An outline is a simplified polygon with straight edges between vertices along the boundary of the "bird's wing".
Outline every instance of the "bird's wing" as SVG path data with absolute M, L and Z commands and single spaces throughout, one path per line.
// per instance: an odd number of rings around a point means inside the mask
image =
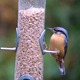
M 64 58 L 67 52 L 68 45 L 68 41 L 66 36 L 65 38 L 65 42 L 64 40 L 65 44 L 64 50 L 65 50 L 64 54 L 65 54 L 63 58 Z

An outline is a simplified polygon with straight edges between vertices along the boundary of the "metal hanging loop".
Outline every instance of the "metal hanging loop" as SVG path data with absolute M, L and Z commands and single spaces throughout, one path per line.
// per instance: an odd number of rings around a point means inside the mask
M 59 54 L 59 51 L 54 51 L 46 50 L 45 47 L 44 43 L 45 43 L 44 37 L 45 35 L 45 29 L 41 34 L 39 40 L 41 50 L 43 55 L 46 53 L 55 54 Z
M 5 50 L 16 51 L 18 46 L 19 40 L 18 32 L 18 28 L 16 28 L 16 47 L 8 48 L 10 47 L 0 47 L 0 50 Z

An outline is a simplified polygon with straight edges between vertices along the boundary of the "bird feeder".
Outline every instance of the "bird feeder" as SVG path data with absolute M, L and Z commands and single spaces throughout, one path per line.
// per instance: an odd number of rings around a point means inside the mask
M 40 48 L 39 39 L 40 36 L 44 29 L 45 15 L 45 8 L 46 0 L 18 0 L 18 22 L 17 33 L 18 35 L 17 40 L 18 38 L 17 45 L 16 56 L 15 71 L 15 79 L 13 80 L 43 80 L 43 58 L 42 53 Z

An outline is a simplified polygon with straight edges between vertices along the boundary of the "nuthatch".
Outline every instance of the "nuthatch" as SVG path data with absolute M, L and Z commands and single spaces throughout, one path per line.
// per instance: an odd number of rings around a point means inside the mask
M 56 58 L 56 60 L 59 65 L 59 69 L 61 73 L 61 75 L 64 75 L 65 73 L 64 60 L 67 50 L 68 44 L 68 34 L 67 30 L 61 27 L 56 27 L 52 28 L 47 28 L 53 32 L 53 33 L 50 39 L 49 50 L 54 51 L 59 51 L 59 54 L 52 54 L 51 53 L 52 57 Z

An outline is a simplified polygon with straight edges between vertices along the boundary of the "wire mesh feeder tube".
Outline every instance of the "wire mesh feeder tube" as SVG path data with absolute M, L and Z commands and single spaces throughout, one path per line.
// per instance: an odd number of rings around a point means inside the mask
M 20 77 L 26 74 L 31 76 L 36 80 L 43 80 L 43 58 L 40 47 L 39 43 L 39 39 L 40 35 L 44 29 L 45 12 L 45 6 L 46 0 L 18 0 L 18 29 L 17 27 L 18 31 L 18 34 L 19 40 L 17 49 L 16 54 L 16 58 L 15 73 L 15 79 L 13 80 L 19 80 Z M 27 80 L 29 79 L 25 79 L 23 80 Z

